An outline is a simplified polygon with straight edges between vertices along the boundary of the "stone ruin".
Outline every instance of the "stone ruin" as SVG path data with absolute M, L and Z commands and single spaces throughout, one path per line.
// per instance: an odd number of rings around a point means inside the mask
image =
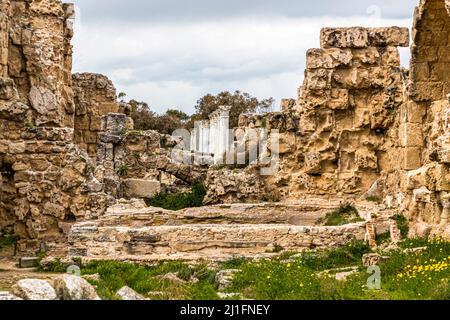
M 179 140 L 152 131 L 142 132 L 134 130 L 129 105 L 117 102 L 114 85 L 102 74 L 71 74 L 74 7 L 56 0 L 0 0 L 0 228 L 11 227 L 19 238 L 17 252 L 21 255 L 46 251 L 49 255 L 80 256 L 86 259 L 110 259 L 145 261 L 174 259 L 225 258 L 236 255 L 252 256 L 268 254 L 278 246 L 288 249 L 308 249 L 342 245 L 354 239 L 368 240 L 373 246 L 376 235 L 390 230 L 393 241 L 398 240 L 398 230 L 389 218 L 397 212 L 406 216 L 411 224 L 410 236 L 450 236 L 449 216 L 450 212 L 450 81 L 450 16 L 448 0 L 422 0 L 415 11 L 412 37 L 410 70 L 401 68 L 398 47 L 409 47 L 410 31 L 405 28 L 326 28 L 321 31 L 321 48 L 308 50 L 304 82 L 299 91 L 298 99 L 282 100 L 281 112 L 241 115 L 234 144 L 254 148 L 246 133 L 249 129 L 264 129 L 268 136 L 279 136 L 279 171 L 273 175 L 261 175 L 262 161 L 249 162 L 244 169 L 213 166 L 234 148 L 226 134 L 228 127 L 225 107 L 208 122 L 198 123 L 192 134 L 188 156 L 206 156 L 207 160 L 190 164 L 174 163 L 171 158 Z M 204 180 L 207 190 L 206 207 L 181 210 L 176 212 L 147 207 L 142 200 L 174 185 L 187 185 Z M 317 224 L 318 220 L 345 201 L 353 201 L 365 221 L 340 227 L 325 227 Z M 261 154 L 270 155 L 275 153 L 274 145 L 267 142 Z M 382 204 L 364 201 L 369 196 L 384 199 Z

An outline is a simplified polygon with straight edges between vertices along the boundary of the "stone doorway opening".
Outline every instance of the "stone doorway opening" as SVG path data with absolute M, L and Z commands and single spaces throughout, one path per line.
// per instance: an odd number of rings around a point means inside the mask
M 450 92 L 450 16 L 445 4 L 445 0 L 427 0 L 425 4 L 417 9 L 416 16 L 413 28 L 413 44 L 411 50 L 411 60 L 410 75 L 413 86 L 411 94 L 412 99 L 417 102 L 431 102 L 446 99 L 446 95 Z

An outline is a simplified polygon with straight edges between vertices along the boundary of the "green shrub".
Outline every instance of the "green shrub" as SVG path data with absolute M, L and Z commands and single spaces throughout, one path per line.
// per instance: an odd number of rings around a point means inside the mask
M 206 190 L 203 183 L 197 183 L 192 186 L 191 192 L 185 193 L 168 194 L 164 193 L 160 193 L 152 198 L 146 199 L 147 205 L 154 207 L 160 207 L 169 210 L 180 210 L 186 208 L 199 207 L 203 205 L 203 201 L 206 194 Z
M 364 221 L 359 215 L 357 209 L 352 205 L 347 203 L 342 205 L 341 207 L 327 214 L 325 218 L 321 218 L 316 223 L 327 226 L 339 226 L 352 223 L 360 222 Z
M 312 270 L 322 271 L 328 269 L 344 267 L 354 265 L 360 265 L 364 254 L 372 252 L 370 246 L 364 241 L 359 241 L 355 240 L 346 245 L 336 248 L 313 251 L 305 251 L 301 256 L 302 265 Z
M 0 249 L 7 247 L 13 246 L 15 245 L 17 241 L 17 237 L 15 236 L 11 230 L 5 228 L 0 230 Z
M 390 218 L 397 222 L 397 227 L 399 228 L 401 235 L 403 239 L 407 238 L 409 231 L 409 225 L 408 220 L 404 216 L 400 214 L 397 214 Z
M 366 199 L 367 201 L 372 202 L 380 203 L 383 202 L 383 199 L 377 196 L 368 196 Z
M 387 231 L 377 236 L 376 241 L 378 246 L 382 245 L 384 243 L 389 242 L 391 238 L 390 231 Z
M 209 300 L 218 298 L 215 290 L 215 272 L 203 265 L 190 266 L 182 262 L 161 262 L 153 265 L 147 266 L 137 264 L 109 261 L 96 261 L 88 264 L 81 269 L 83 275 L 90 274 L 100 274 L 100 281 L 90 281 L 92 284 L 97 286 L 99 294 L 103 299 L 112 300 L 117 300 L 118 298 L 115 294 L 118 290 L 124 286 L 128 286 L 137 292 L 145 296 L 152 292 L 164 292 L 161 296 L 151 298 L 156 299 L 174 299 L 201 300 L 205 299 Z M 173 282 L 169 280 L 163 280 L 157 277 L 168 274 L 172 273 L 182 280 L 187 281 L 184 283 Z M 188 282 L 193 278 L 198 279 L 198 282 Z
M 117 173 L 119 177 L 123 177 L 127 175 L 129 170 L 129 168 L 126 164 L 122 164 L 117 170 Z

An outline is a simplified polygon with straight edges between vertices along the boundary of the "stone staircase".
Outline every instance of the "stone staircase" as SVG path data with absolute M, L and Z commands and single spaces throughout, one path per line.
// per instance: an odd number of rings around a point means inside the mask
M 168 260 L 184 260 L 189 261 L 208 260 L 221 261 L 236 257 L 256 258 L 261 257 L 270 257 L 280 250 L 300 250 L 332 247 L 346 244 L 354 239 L 365 240 L 367 231 L 365 222 L 336 227 L 317 226 L 315 222 L 340 205 L 340 199 L 330 199 L 310 198 L 300 201 L 284 203 L 239 204 L 210 206 L 183 210 L 174 212 L 158 208 L 146 207 L 142 201 L 122 201 L 108 209 L 107 213 L 98 220 L 75 223 L 69 233 L 69 256 L 82 257 L 83 260 L 111 260 L 145 262 Z M 370 208 L 360 207 L 360 214 L 364 218 Z

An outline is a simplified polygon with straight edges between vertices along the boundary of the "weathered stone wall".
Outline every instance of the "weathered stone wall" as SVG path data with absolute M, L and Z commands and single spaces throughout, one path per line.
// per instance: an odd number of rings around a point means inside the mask
M 102 130 L 101 126 L 102 116 L 112 113 L 119 113 L 119 105 L 116 100 L 116 90 L 110 80 L 103 75 L 87 73 L 72 75 L 75 106 L 75 119 L 74 123 L 75 133 L 75 142 L 83 148 L 93 157 L 96 153 L 99 134 Z M 131 129 L 134 127 L 131 124 Z
M 95 192 L 88 196 L 85 185 L 90 182 L 93 169 L 93 164 L 86 153 L 73 143 L 74 111 L 73 95 L 71 87 L 71 47 L 73 6 L 53 0 L 13 1 L 2 0 L 1 4 L 0 23 L 0 64 L 1 68 L 0 87 L 0 174 L 2 182 L 0 186 L 0 226 L 14 226 L 14 232 L 20 239 L 18 246 L 19 251 L 37 251 L 44 243 L 57 242 L 64 239 L 63 234 L 75 220 L 90 216 L 91 211 L 105 210 L 106 204 L 100 205 Z
M 74 14 L 73 5 L 63 4 L 57 0 L 10 1 L 2 0 L 2 6 L 9 9 L 1 12 L 7 13 L 9 30 L 7 67 L 8 77 L 12 79 L 19 95 L 20 102 L 31 106 L 27 119 L 30 125 L 40 126 L 73 127 L 73 94 L 70 87 L 71 83 L 72 49 L 70 42 L 73 34 L 71 20 Z
M 400 119 L 399 136 L 404 143 L 403 158 L 408 160 L 403 167 L 404 171 L 396 172 L 401 178 L 399 189 L 393 186 L 390 191 L 394 194 L 401 189 L 400 207 L 412 223 L 411 236 L 443 235 L 450 237 L 449 211 L 450 177 L 450 132 L 449 123 L 450 108 L 447 96 L 450 92 L 450 16 L 446 8 L 448 1 L 440 0 L 422 0 L 415 11 L 413 30 L 413 43 L 411 49 L 411 57 L 410 76 L 408 84 L 408 100 L 403 106 Z
M 368 191 L 381 176 L 383 172 L 402 169 L 402 142 L 398 138 L 398 130 L 389 130 L 398 127 L 400 108 L 404 101 L 404 72 L 400 66 L 398 46 L 409 46 L 409 31 L 405 28 L 324 28 L 321 33 L 321 48 L 308 50 L 304 84 L 300 89 L 297 104 L 291 99 L 283 100 L 282 112 L 263 115 L 242 115 L 240 121 L 240 128 L 265 128 L 270 134 L 278 129 L 279 137 L 280 170 L 275 176 L 263 177 L 269 195 L 275 195 L 281 199 L 295 199 L 305 194 L 328 195 L 360 195 Z M 270 144 L 266 153 L 271 154 Z

